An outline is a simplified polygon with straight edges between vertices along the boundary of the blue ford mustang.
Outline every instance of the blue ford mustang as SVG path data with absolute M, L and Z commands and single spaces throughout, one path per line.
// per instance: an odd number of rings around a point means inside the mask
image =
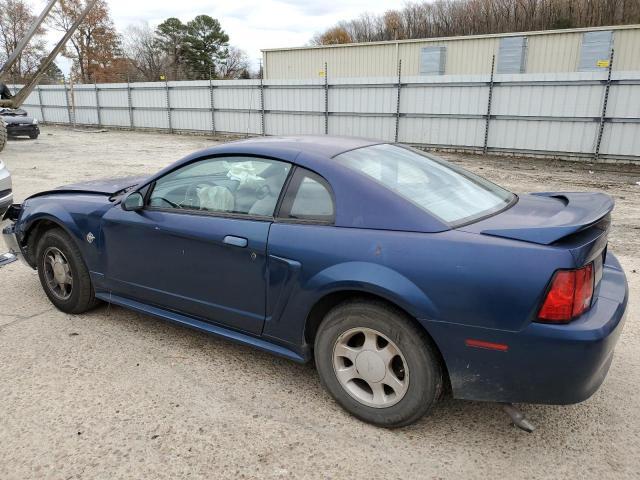
M 131 178 L 71 185 L 35 195 L 7 210 L 4 237 L 11 249 L 38 271 L 44 291 L 57 309 L 79 315 L 103 300 L 237 341 L 301 362 L 314 358 L 322 384 L 341 406 L 359 418 L 381 426 L 395 427 L 413 423 L 430 409 L 446 387 L 456 398 L 487 401 L 565 404 L 583 401 L 596 391 L 605 378 L 624 319 L 628 294 L 626 278 L 615 256 L 606 249 L 614 201 L 599 193 L 539 193 L 519 196 L 433 156 L 402 146 L 347 137 L 262 138 L 225 144 L 190 155 L 149 178 Z

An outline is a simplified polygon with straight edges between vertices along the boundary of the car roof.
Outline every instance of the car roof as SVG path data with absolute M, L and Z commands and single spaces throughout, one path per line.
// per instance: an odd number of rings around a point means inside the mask
M 259 137 L 226 143 L 195 152 L 159 172 L 148 180 L 152 181 L 174 169 L 188 163 L 209 157 L 223 155 L 270 157 L 289 162 L 315 172 L 327 180 L 333 191 L 336 204 L 336 226 L 420 232 L 436 232 L 448 230 L 449 226 L 378 182 L 332 158 L 344 152 L 387 142 L 351 137 L 327 136 L 299 136 Z
M 230 143 L 233 144 L 241 144 L 245 146 L 269 148 L 275 145 L 281 148 L 285 148 L 295 150 L 306 153 L 312 153 L 331 158 L 341 153 L 351 150 L 381 143 L 382 142 L 373 140 L 355 137 L 335 136 L 324 135 L 324 136 L 302 135 L 298 136 L 288 136 L 258 137 Z
M 224 154 L 269 156 L 296 163 L 296 158 L 301 154 L 321 162 L 347 151 L 381 143 L 380 141 L 371 140 L 353 137 L 331 136 L 289 136 L 257 137 L 229 142 L 202 150 L 185 157 L 182 161 L 186 163 L 196 158 Z

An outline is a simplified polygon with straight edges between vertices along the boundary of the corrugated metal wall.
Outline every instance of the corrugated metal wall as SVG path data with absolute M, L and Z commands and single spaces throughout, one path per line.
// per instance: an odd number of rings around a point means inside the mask
M 380 43 L 276 50 L 263 50 L 266 79 L 317 78 L 327 62 L 329 74 L 333 77 L 392 76 L 396 74 L 398 59 L 402 60 L 403 72 L 407 75 L 420 75 L 421 49 L 428 46 L 446 46 L 446 56 L 445 75 L 490 74 L 492 55 L 498 55 L 500 39 L 506 36 L 491 36 L 415 41 L 385 42 Z M 554 73 L 578 71 L 581 46 L 585 30 L 566 32 L 530 32 L 519 34 L 528 38 L 527 55 L 524 73 Z M 609 27 L 613 32 L 617 60 L 614 64 L 614 71 L 640 70 L 640 27 L 634 27 Z
M 576 73 L 495 75 L 492 84 L 489 75 L 441 76 L 436 77 L 402 76 L 399 87 L 398 76 L 300 80 L 253 80 L 83 85 L 76 85 L 72 93 L 67 86 L 41 86 L 29 96 L 25 107 L 32 115 L 44 122 L 217 133 L 221 132 L 250 135 L 325 134 L 357 136 L 435 147 L 481 151 L 532 153 L 550 156 L 595 157 L 640 161 L 640 72 L 613 72 L 609 82 L 605 71 Z M 605 93 L 609 91 L 606 114 L 602 117 Z

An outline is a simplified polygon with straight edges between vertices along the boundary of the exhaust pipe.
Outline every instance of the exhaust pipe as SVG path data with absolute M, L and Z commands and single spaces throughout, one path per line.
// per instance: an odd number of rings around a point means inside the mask
M 523 413 L 516 407 L 510 403 L 503 403 L 502 405 L 503 411 L 508 415 L 515 426 L 531 434 L 536 428 L 528 421 Z

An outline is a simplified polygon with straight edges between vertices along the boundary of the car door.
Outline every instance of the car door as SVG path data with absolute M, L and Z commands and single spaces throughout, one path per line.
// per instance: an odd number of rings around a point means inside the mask
M 266 273 L 266 249 L 269 229 L 280 193 L 291 168 L 290 163 L 255 157 L 228 156 L 204 159 L 181 167 L 156 180 L 145 192 L 145 206 L 135 212 L 113 207 L 104 217 L 102 233 L 105 256 L 105 282 L 113 293 L 251 333 L 261 333 L 265 317 Z

